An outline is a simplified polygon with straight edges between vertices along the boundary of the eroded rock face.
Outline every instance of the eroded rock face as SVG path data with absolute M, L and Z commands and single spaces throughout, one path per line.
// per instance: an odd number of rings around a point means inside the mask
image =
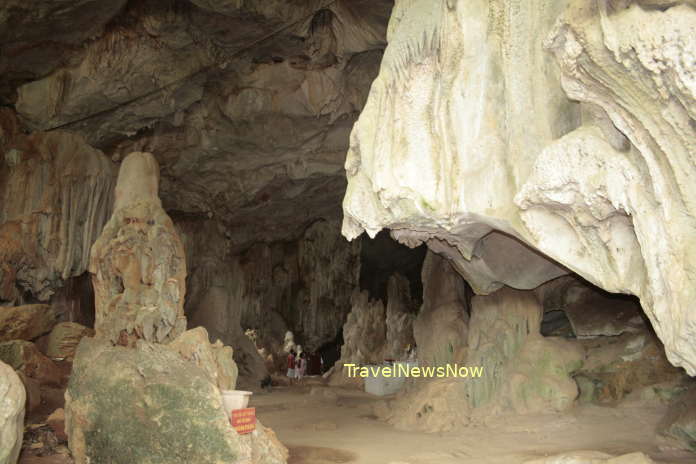
M 46 301 L 65 280 L 83 273 L 87 270 L 90 249 L 110 215 L 115 175 L 113 165 L 102 152 L 91 147 L 78 135 L 60 131 L 47 133 L 37 132 L 27 135 L 23 133 L 13 113 L 3 108 L 0 112 L 0 151 L 5 154 L 0 171 L 0 303 L 21 304 L 23 292 L 28 292 L 41 301 Z
M 644 8 L 645 2 L 634 2 L 626 8 L 603 2 L 589 5 L 585 2 L 445 1 L 410 0 L 397 3 L 389 26 L 388 47 L 365 108 L 352 133 L 346 168 L 349 184 L 344 201 L 344 235 L 352 239 L 365 230 L 372 235 L 386 227 L 408 244 L 437 240 L 464 269 L 470 269 L 482 256 L 478 253 L 491 229 L 501 231 L 526 243 L 609 292 L 636 294 L 665 346 L 669 361 L 696 375 L 695 313 L 689 309 L 696 293 L 693 272 L 696 254 L 687 236 L 696 224 L 693 183 L 696 142 L 694 68 L 696 10 L 682 2 L 671 2 L 660 9 Z M 485 293 L 501 283 L 520 284 L 514 276 L 487 266 L 486 273 L 478 273 L 476 289 Z M 541 280 L 550 278 L 553 272 L 539 272 Z
M 183 308 L 185 289 L 186 266 L 183 246 L 169 217 L 162 208 L 158 195 L 159 172 L 157 163 L 150 153 L 133 153 L 123 161 L 117 181 L 114 213 L 91 250 L 90 271 L 93 275 L 96 309 L 95 328 L 97 335 L 125 346 L 131 345 L 138 339 L 161 343 L 173 340 L 185 330 L 186 324 Z
M 16 464 L 19 454 L 21 450 L 24 427 L 24 420 L 26 396 L 25 389 L 22 383 L 13 368 L 0 361 L 0 402 L 0 464 Z

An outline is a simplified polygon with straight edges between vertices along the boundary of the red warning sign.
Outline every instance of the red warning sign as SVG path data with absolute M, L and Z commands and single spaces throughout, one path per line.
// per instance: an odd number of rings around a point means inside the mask
M 245 434 L 254 431 L 256 427 L 256 423 L 255 408 L 247 408 L 243 409 L 233 410 L 231 414 L 231 424 L 238 434 Z

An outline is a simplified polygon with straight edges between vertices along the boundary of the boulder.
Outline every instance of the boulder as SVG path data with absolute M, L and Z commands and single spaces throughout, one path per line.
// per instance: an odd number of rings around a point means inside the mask
M 33 340 L 42 335 L 50 331 L 56 323 L 57 316 L 50 305 L 40 304 L 27 305 L 12 307 L 0 307 L 0 342 L 15 340 Z
M 186 464 L 194 462 L 202 464 L 231 463 L 251 454 L 251 450 L 232 429 L 223 409 L 221 396 L 218 388 L 204 369 L 182 358 L 176 351 L 165 346 L 140 341 L 132 348 L 116 346 L 97 338 L 83 340 L 77 350 L 72 374 L 66 395 L 66 429 L 69 439 L 69 445 L 77 464 L 108 462 L 115 464 Z
M 1 361 L 0 364 L 0 464 L 16 464 L 21 450 L 24 427 L 25 404 L 26 398 L 25 390 L 19 378 L 12 368 Z
M 35 344 L 27 341 L 19 340 L 8 342 L 0 343 L 0 360 L 8 364 L 17 371 L 38 382 L 39 385 L 59 388 L 65 384 L 66 376 L 67 372 L 50 359 L 41 353 Z
M 44 354 L 51 358 L 72 359 L 78 344 L 84 336 L 94 336 L 94 330 L 74 322 L 62 322 L 57 324 L 46 338 L 41 340 L 38 344 Z
M 65 431 L 65 412 L 63 408 L 59 408 L 49 415 L 46 420 L 46 424 L 53 430 L 57 439 L 64 442 L 67 441 L 67 435 Z

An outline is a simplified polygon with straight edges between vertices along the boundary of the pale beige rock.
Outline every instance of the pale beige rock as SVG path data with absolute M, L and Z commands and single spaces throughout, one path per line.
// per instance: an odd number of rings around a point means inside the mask
M 0 342 L 15 340 L 33 340 L 42 335 L 50 331 L 56 323 L 56 313 L 50 305 L 37 304 L 35 305 L 27 305 L 12 307 L 0 307 Z
M 11 367 L 0 361 L 0 464 L 16 464 L 21 450 L 24 427 L 24 420 L 26 396 L 24 387 L 18 376 Z
M 436 239 L 447 243 L 456 261 L 475 260 L 481 239 L 494 229 L 511 235 L 607 291 L 637 294 L 672 363 L 696 375 L 695 317 L 690 308 L 696 292 L 693 272 L 696 250 L 686 238 L 696 225 L 693 182 L 696 153 L 696 89 L 693 85 L 696 9 L 676 1 L 662 9 L 646 8 L 635 2 L 622 9 L 613 3 L 478 0 L 474 1 L 412 0 L 396 3 L 388 31 L 389 44 L 365 108 L 352 133 L 346 167 L 349 183 L 344 202 L 344 236 L 355 239 L 364 229 L 372 236 L 385 227 L 410 244 Z M 499 283 L 516 284 L 514 276 L 494 271 L 494 275 L 479 275 L 477 289 L 495 288 Z
M 208 375 L 212 383 L 218 386 L 219 390 L 234 390 L 236 385 L 238 370 L 233 358 L 233 348 L 223 346 L 219 340 L 214 344 L 210 344 L 207 332 L 202 326 L 185 332 L 168 345 L 171 349 L 176 351 L 185 359 L 194 363 Z
M 380 364 L 384 361 L 386 335 L 387 331 L 385 308 L 382 300 L 371 300 L 367 292 L 356 289 L 352 296 L 352 308 L 343 327 L 343 337 L 344 343 L 341 349 L 341 362 L 346 363 L 352 363 L 360 365 L 369 364 Z
M 466 284 L 460 275 L 453 269 L 448 260 L 436 254 L 429 251 L 424 262 L 422 271 L 423 291 L 423 304 L 414 323 L 414 335 L 417 346 L 417 358 L 424 365 L 440 365 L 462 361 L 466 358 L 467 340 L 469 333 L 469 319 L 466 294 Z
M 545 458 L 526 461 L 524 464 L 653 464 L 654 462 L 650 457 L 641 452 L 632 453 L 616 457 L 602 452 L 592 451 L 579 451 L 575 452 L 567 453 Z
M 82 338 L 94 335 L 94 330 L 77 323 L 71 322 L 62 322 L 57 324 L 46 338 L 44 342 L 45 348 L 43 351 L 48 357 L 56 358 L 73 359 L 77 346 Z
M 171 341 L 184 331 L 186 323 L 183 310 L 185 291 L 186 264 L 183 246 L 169 217 L 162 208 L 157 193 L 159 175 L 156 161 L 150 153 L 132 153 L 122 163 L 117 182 L 114 213 L 92 248 L 89 270 L 92 274 L 95 293 L 95 329 L 97 336 L 105 337 L 117 344 L 131 345 L 138 339 L 159 342 Z

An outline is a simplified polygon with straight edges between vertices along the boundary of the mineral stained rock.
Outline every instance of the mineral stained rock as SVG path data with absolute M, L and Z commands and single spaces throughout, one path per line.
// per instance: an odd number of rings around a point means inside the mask
M 186 264 L 183 246 L 169 217 L 162 208 L 158 195 L 159 168 L 154 158 L 150 153 L 137 152 L 131 154 L 122 162 L 117 181 L 113 215 L 92 248 L 90 260 L 90 271 L 93 275 L 96 311 L 95 328 L 97 336 L 103 336 L 115 343 L 130 346 L 138 339 L 154 342 L 170 342 L 185 330 L 186 324 L 183 307 L 185 292 Z
M 77 464 L 93 462 L 111 462 L 116 464 L 148 463 L 153 464 L 198 462 L 205 464 L 230 463 L 251 452 L 244 449 L 239 437 L 230 426 L 223 409 L 219 390 L 204 370 L 184 359 L 174 350 L 162 345 L 148 343 L 140 339 L 133 348 L 114 346 L 105 341 L 97 338 L 83 340 L 78 348 L 66 397 L 66 428 L 70 441 L 70 448 Z
M 687 238 L 696 225 L 693 178 L 696 173 L 696 89 L 693 85 L 696 15 L 692 2 L 663 2 L 662 8 L 651 8 L 649 2 L 633 2 L 624 7 L 614 2 L 493 0 L 410 0 L 396 3 L 388 30 L 388 46 L 365 108 L 351 134 L 351 145 L 345 165 L 349 183 L 344 202 L 344 236 L 354 239 L 364 230 L 373 235 L 383 228 L 391 228 L 394 236 L 412 245 L 427 241 L 448 248 L 457 268 L 466 269 L 490 250 L 482 240 L 494 229 L 525 243 L 607 291 L 637 295 L 665 348 L 669 361 L 696 375 L 696 312 L 690 310 L 696 294 L 696 249 Z M 478 292 L 487 293 L 504 283 L 522 288 L 513 276 L 490 267 L 474 279 Z M 538 273 L 547 280 L 553 273 Z
M 21 450 L 24 427 L 24 420 L 26 396 L 24 386 L 15 372 L 13 368 L 0 361 L 0 464 L 16 464 Z
M 21 304 L 22 293 L 27 292 L 40 301 L 47 301 L 67 279 L 83 274 L 87 269 L 90 249 L 110 215 L 115 175 L 114 166 L 102 152 L 91 147 L 79 135 L 61 131 L 37 132 L 27 135 L 22 132 L 14 114 L 9 109 L 0 109 L 0 150 L 5 154 L 0 171 L 0 303 Z
M 50 305 L 36 304 L 34 305 L 25 305 L 13 307 L 0 307 L 0 342 L 15 340 L 33 340 L 50 331 L 56 323 L 56 313 Z

